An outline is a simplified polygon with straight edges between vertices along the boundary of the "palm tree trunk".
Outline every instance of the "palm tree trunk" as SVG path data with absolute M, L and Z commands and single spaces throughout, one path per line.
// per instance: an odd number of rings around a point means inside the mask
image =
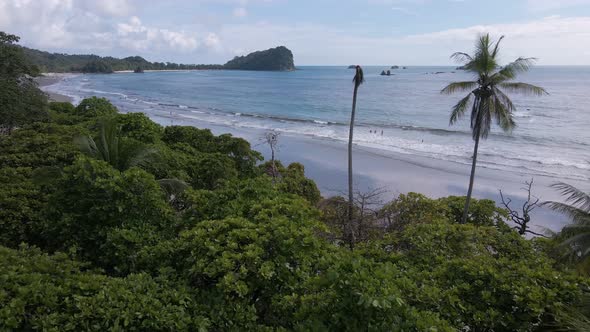
M 464 224 L 467 222 L 467 218 L 472 194 L 473 187 L 477 160 L 478 149 L 480 138 L 479 129 L 477 129 L 477 134 L 475 140 L 474 150 L 472 160 L 472 165 L 469 186 L 468 191 L 461 223 Z
M 353 181 L 352 158 L 353 132 L 356 107 L 357 94 L 358 90 L 358 85 L 355 85 L 353 96 L 352 108 L 350 126 L 349 134 L 348 153 L 348 189 L 349 193 L 348 212 L 348 219 L 347 232 L 346 236 L 348 237 L 349 246 L 351 250 L 354 248 L 354 242 L 353 219 Z

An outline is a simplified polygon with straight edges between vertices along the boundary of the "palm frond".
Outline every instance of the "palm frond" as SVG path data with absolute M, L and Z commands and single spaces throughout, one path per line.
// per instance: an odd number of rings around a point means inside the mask
M 478 83 L 474 81 L 464 81 L 462 82 L 457 82 L 451 83 L 441 90 L 442 95 L 443 94 L 452 94 L 456 92 L 470 91 L 477 87 Z
M 571 204 L 585 211 L 590 214 L 590 194 L 586 193 L 579 189 L 571 185 L 562 182 L 558 182 L 551 185 L 551 187 L 557 190 L 564 196 L 565 196 L 566 202 Z
M 494 49 L 491 55 L 494 58 L 496 58 L 498 54 L 499 50 L 499 47 L 501 42 L 505 37 L 503 34 L 497 41 L 494 47 Z
M 572 219 L 573 223 L 584 224 L 590 224 L 590 214 L 586 211 L 574 206 L 563 203 L 561 202 L 550 201 L 542 203 L 542 205 L 547 207 L 557 212 L 565 215 Z
M 123 152 L 119 155 L 120 161 L 124 164 L 120 166 L 123 170 L 131 167 L 144 165 L 152 161 L 151 157 L 152 157 L 159 151 L 153 148 L 149 148 L 142 144 L 135 144 L 135 145 L 127 143 L 131 147 L 123 146 Z
M 585 232 L 582 232 L 567 238 L 559 244 L 563 247 L 571 246 L 575 245 L 574 249 L 580 251 L 583 255 L 587 255 L 590 248 L 590 230 L 587 229 Z
M 96 138 L 88 137 L 76 137 L 75 142 L 79 147 L 82 152 L 98 159 L 106 161 L 112 166 L 122 171 L 134 166 L 140 166 L 151 161 L 150 158 L 157 153 L 157 150 L 150 148 L 143 143 L 129 138 L 122 137 L 119 125 L 112 119 L 104 119 L 99 122 L 99 134 Z
M 466 64 L 472 61 L 473 61 L 473 57 L 470 55 L 466 53 L 462 52 L 456 52 L 451 55 L 451 59 L 452 59 L 458 63 Z
M 74 144 L 77 145 L 81 152 L 90 156 L 96 157 L 99 153 L 96 143 L 92 137 L 86 136 L 76 136 L 78 137 L 74 137 Z
M 514 93 L 519 93 L 527 95 L 533 95 L 537 96 L 548 95 L 547 91 L 540 87 L 530 84 L 526 83 L 522 83 L 500 83 L 499 85 L 501 88 Z
M 173 197 L 171 198 L 177 197 L 185 190 L 190 186 L 187 183 L 181 180 L 174 178 L 168 178 L 166 179 L 161 179 L 157 180 L 157 181 L 168 197 Z
M 513 79 L 520 73 L 527 72 L 535 63 L 537 59 L 535 58 L 524 58 L 520 57 L 511 63 L 503 67 L 503 68 L 493 75 L 493 79 L 495 83 L 498 83 Z
M 460 100 L 453 108 L 451 114 L 449 122 L 450 124 L 451 125 L 455 123 L 461 118 L 462 118 L 471 100 L 471 98 L 472 94 L 470 93 L 465 97 Z
M 485 82 L 490 75 L 498 66 L 497 60 L 492 56 L 493 51 L 491 50 L 492 44 L 489 34 L 484 34 L 479 37 L 476 44 L 476 48 L 475 55 L 473 63 L 473 71 L 479 72 L 480 80 L 482 77 Z
M 516 126 L 513 115 L 514 106 L 511 101 L 507 96 L 497 89 L 493 89 L 492 101 L 494 106 L 492 113 L 498 125 L 505 132 L 510 133 Z

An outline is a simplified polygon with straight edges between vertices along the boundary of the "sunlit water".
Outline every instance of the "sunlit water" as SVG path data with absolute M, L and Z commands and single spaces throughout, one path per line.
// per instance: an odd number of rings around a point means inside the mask
M 173 118 L 193 118 L 213 124 L 276 130 L 284 132 L 347 141 L 353 85 L 352 80 L 355 71 L 340 67 L 302 67 L 295 72 L 210 71 L 129 73 L 107 75 L 82 75 L 70 77 L 48 89 L 79 98 L 94 95 L 108 98 L 123 111 L 136 111 Z M 518 109 L 514 116 L 518 126 L 511 134 L 502 133 L 496 126 L 488 139 L 480 145 L 479 166 L 529 174 L 575 179 L 587 179 L 590 174 L 590 95 L 589 91 L 590 67 L 538 67 L 518 79 L 544 87 L 551 95 L 541 97 L 510 95 Z M 469 129 L 468 118 L 452 127 L 448 123 L 450 109 L 463 95 L 440 95 L 440 91 L 448 82 L 470 80 L 469 74 L 449 67 L 411 67 L 407 69 L 392 70 L 394 75 L 388 77 L 378 75 L 385 67 L 366 67 L 365 72 L 366 82 L 359 90 L 355 144 L 399 153 L 416 155 L 468 164 L 472 155 L 473 143 Z

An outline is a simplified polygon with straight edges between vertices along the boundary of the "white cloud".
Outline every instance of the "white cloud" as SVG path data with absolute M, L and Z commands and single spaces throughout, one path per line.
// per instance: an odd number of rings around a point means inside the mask
M 119 23 L 117 26 L 117 36 L 119 36 L 119 43 L 137 51 L 164 49 L 176 51 L 191 51 L 196 49 L 199 45 L 197 39 L 190 34 L 183 31 L 172 31 L 165 29 L 161 29 L 144 26 L 138 17 L 132 16 L 127 23 Z
M 212 49 L 219 50 L 221 46 L 221 42 L 218 35 L 214 33 L 209 33 L 205 39 L 204 42 L 206 46 Z
M 153 26 L 143 23 L 139 17 L 130 15 L 135 8 L 131 0 L 103 0 L 99 1 L 89 0 L 0 0 L 0 29 L 21 36 L 21 42 L 25 45 L 38 48 L 57 51 L 69 50 L 75 52 L 98 52 L 104 54 L 115 54 L 125 55 L 138 53 L 157 54 L 158 52 L 179 53 L 193 52 L 201 46 L 218 50 L 220 41 L 214 42 L 205 30 L 199 34 L 181 29 L 170 29 Z
M 233 10 L 233 16 L 236 17 L 240 18 L 245 17 L 248 15 L 246 8 L 242 7 L 238 7 Z

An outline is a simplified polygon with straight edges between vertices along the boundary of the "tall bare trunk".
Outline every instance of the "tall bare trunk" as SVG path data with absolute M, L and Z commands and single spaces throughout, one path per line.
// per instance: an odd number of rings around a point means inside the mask
M 271 148 L 271 163 L 272 171 L 272 183 L 274 187 L 277 175 L 277 171 L 275 161 L 275 157 L 274 150 L 275 149 Z
M 472 160 L 472 165 L 469 186 L 467 195 L 463 214 L 461 222 L 464 225 L 467 221 L 468 214 L 473 187 L 477 160 L 478 149 L 480 138 L 480 132 L 478 127 L 476 136 L 475 141 L 474 150 Z
M 351 116 L 349 135 L 348 152 L 348 189 L 349 193 L 348 212 L 348 216 L 347 235 L 350 249 L 354 249 L 354 244 L 353 215 L 353 180 L 352 157 L 353 133 L 355 116 L 357 95 L 358 89 L 358 85 L 355 84 L 353 95 L 352 109 Z

